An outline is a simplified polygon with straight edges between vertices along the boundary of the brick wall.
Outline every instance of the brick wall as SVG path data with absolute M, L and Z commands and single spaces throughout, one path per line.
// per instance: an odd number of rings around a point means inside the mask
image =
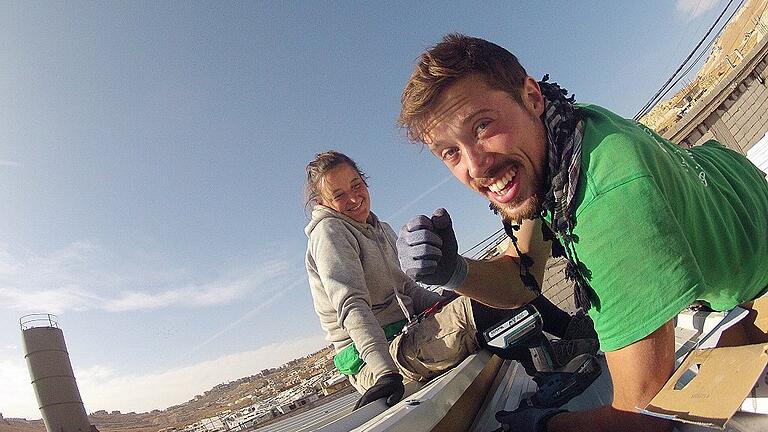
M 573 297 L 573 284 L 565 279 L 565 258 L 552 258 L 550 257 L 547 264 L 542 285 L 542 292 L 547 298 L 562 309 L 571 312 L 575 312 L 575 305 Z

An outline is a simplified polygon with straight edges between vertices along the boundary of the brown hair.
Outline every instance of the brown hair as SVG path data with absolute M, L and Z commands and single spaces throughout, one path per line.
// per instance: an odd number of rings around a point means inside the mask
M 507 92 L 518 102 L 523 101 L 520 92 L 527 74 L 515 56 L 507 50 L 491 42 L 457 33 L 451 33 L 444 36 L 442 40 L 420 56 L 412 74 L 405 87 L 401 99 L 401 110 L 397 125 L 406 129 L 408 137 L 413 142 L 423 142 L 427 118 L 440 94 L 454 82 L 474 74 L 479 74 L 491 88 Z
M 353 168 L 367 186 L 367 177 L 364 172 L 360 170 L 355 162 L 350 158 L 344 154 L 336 151 L 326 151 L 316 155 L 313 160 L 308 163 L 305 169 L 307 177 L 305 185 L 305 212 L 310 205 L 314 205 L 319 203 L 318 198 L 320 194 L 319 186 L 325 174 L 331 170 L 341 165 L 346 164 Z

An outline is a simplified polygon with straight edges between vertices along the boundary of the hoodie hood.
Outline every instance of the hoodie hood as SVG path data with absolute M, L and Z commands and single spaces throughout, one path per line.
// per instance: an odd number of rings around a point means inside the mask
M 336 218 L 341 219 L 348 223 L 364 234 L 367 238 L 375 238 L 375 230 L 379 229 L 380 223 L 378 217 L 371 211 L 367 220 L 366 223 L 359 222 L 331 208 L 320 205 L 315 205 L 312 211 L 311 219 L 305 228 L 305 234 L 309 237 L 314 229 L 321 220 L 328 218 Z

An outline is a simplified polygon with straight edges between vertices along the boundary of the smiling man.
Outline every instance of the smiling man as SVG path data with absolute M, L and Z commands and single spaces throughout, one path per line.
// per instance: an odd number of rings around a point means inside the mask
M 426 145 L 462 183 L 486 197 L 514 240 L 507 253 L 495 260 L 441 259 L 454 254 L 451 231 L 430 226 L 421 215 L 402 228 L 397 246 L 402 269 L 416 280 L 445 286 L 495 307 L 517 307 L 534 299 L 548 252 L 567 258 L 567 275 L 574 283 L 576 305 L 591 315 L 614 382 L 613 404 L 588 413 L 529 408 L 497 415 L 505 430 L 535 431 L 672 430 L 671 422 L 637 414 L 637 407 L 644 407 L 670 377 L 674 366 L 674 316 L 694 301 L 723 311 L 762 295 L 768 286 L 768 186 L 763 174 L 743 156 L 713 141 L 689 150 L 675 146 L 642 125 L 594 105 L 577 104 L 556 84 L 531 78 L 510 51 L 484 40 L 451 33 L 421 56 L 403 92 L 400 122 L 412 140 Z

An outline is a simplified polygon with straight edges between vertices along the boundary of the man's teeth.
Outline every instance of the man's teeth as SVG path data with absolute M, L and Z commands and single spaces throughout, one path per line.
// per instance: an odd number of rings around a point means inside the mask
M 359 209 L 361 207 L 362 203 L 362 202 L 360 203 L 356 206 L 348 210 L 352 211 L 355 211 Z
M 511 180 L 515 177 L 515 171 L 508 171 L 502 178 L 498 180 L 493 184 L 489 185 L 488 187 L 493 193 L 500 194 Z

